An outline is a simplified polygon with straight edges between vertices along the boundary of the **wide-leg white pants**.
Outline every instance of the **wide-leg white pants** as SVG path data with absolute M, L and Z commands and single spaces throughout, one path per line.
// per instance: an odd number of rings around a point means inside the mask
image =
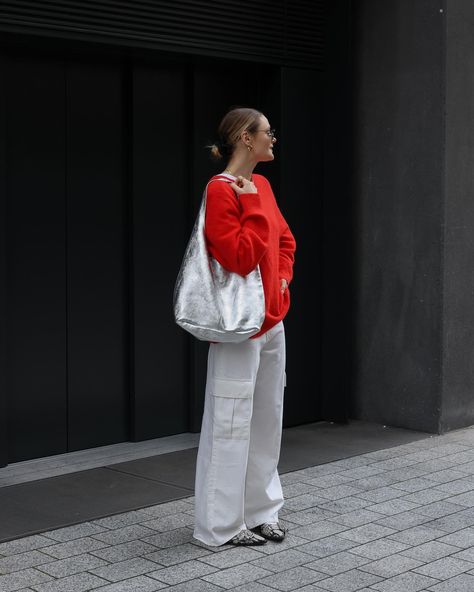
M 283 321 L 259 337 L 237 344 L 224 343 L 210 344 L 209 352 L 204 412 L 197 459 L 195 490 L 195 522 L 194 537 L 208 545 L 215 546 L 223 544 L 244 528 L 252 528 L 265 522 L 278 522 L 278 511 L 283 505 L 283 495 L 277 468 L 280 453 L 285 375 L 285 338 Z

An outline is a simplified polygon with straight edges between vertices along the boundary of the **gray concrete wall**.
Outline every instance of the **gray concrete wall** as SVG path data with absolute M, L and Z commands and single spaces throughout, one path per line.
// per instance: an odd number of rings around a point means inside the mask
M 444 13 L 437 2 L 430 0 L 359 0 L 354 4 L 354 198 L 357 203 L 356 235 L 357 287 L 355 295 L 356 325 L 356 382 L 352 400 L 351 417 L 415 429 L 435 432 L 439 431 L 442 375 L 442 295 L 444 155 Z
M 446 21 L 446 114 L 445 239 L 444 262 L 444 308 L 443 387 L 441 429 L 446 430 L 474 424 L 474 3 L 470 0 L 447 0 Z

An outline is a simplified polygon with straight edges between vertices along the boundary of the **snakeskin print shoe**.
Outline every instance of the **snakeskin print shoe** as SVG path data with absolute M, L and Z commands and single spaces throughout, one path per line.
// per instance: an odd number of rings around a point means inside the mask
M 247 529 L 241 531 L 231 539 L 229 540 L 227 544 L 238 545 L 242 546 L 259 545 L 267 544 L 267 540 L 263 537 Z
M 253 532 L 257 533 L 266 539 L 276 542 L 280 542 L 284 540 L 288 529 L 282 526 L 278 523 L 264 523 L 254 528 Z

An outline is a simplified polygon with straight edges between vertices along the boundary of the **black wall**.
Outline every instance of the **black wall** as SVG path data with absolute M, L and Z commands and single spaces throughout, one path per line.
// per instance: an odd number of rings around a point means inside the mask
M 356 293 L 357 381 L 351 412 L 354 417 L 422 430 L 440 432 L 474 424 L 474 332 L 474 277 L 472 270 L 474 259 L 474 218 L 472 164 L 474 141 L 474 78 L 472 73 L 474 42 L 474 7 L 471 2 L 381 2 L 365 0 L 354 6 L 355 99 L 354 104 L 354 196 L 357 201 L 357 239 L 354 243 L 357 259 L 358 288 Z
M 416 2 L 363 0 L 354 4 L 354 198 L 357 202 L 357 237 L 354 243 L 357 263 L 358 287 L 355 295 L 357 318 L 356 334 L 357 380 L 351 411 L 353 417 L 421 430 L 438 431 L 441 398 L 443 322 L 443 172 L 444 168 L 443 95 L 444 79 L 443 46 L 444 15 L 437 4 L 427 0 Z
M 281 146 L 276 145 L 277 157 L 284 163 L 281 167 L 281 207 L 297 241 L 293 282 L 291 286 L 292 305 L 285 321 L 287 344 L 287 382 L 285 412 L 285 425 L 295 425 L 305 423 L 305 417 L 321 418 L 323 413 L 322 328 L 322 229 L 324 144 L 321 140 L 324 132 L 323 118 L 324 86 L 325 80 L 322 74 L 312 77 L 305 76 L 304 70 L 282 69 L 282 137 Z M 343 397 L 338 396 L 339 407 L 343 408 Z
M 34 58 L 16 57 L 8 60 L 5 73 L 7 93 L 6 99 L 7 197 L 7 331 L 7 364 L 6 375 L 8 443 L 8 457 L 16 459 L 28 458 L 33 440 L 36 456 L 58 453 L 66 449 L 67 443 L 66 367 L 67 363 L 66 308 L 65 181 L 65 107 L 64 88 L 65 72 L 62 62 L 42 61 Z
M 281 207 L 297 239 L 298 249 L 292 292 L 293 306 L 286 322 L 288 353 L 285 425 L 296 425 L 321 419 L 321 348 L 320 295 L 324 144 L 324 74 L 315 71 L 207 58 L 108 55 L 92 58 L 91 53 L 64 47 L 59 59 L 59 47 L 39 47 L 10 47 L 5 52 L 2 73 L 6 81 L 1 123 L 4 127 L 1 146 L 1 180 L 5 185 L 4 199 L 7 247 L 0 258 L 8 299 L 1 292 L 6 330 L 1 334 L 6 378 L 0 402 L 6 410 L 1 414 L 2 464 L 123 441 L 146 439 L 200 429 L 208 345 L 192 339 L 172 322 L 172 294 L 178 269 L 207 179 L 224 166 L 211 160 L 206 145 L 215 140 L 217 123 L 231 105 L 255 105 L 268 115 L 278 137 L 275 161 L 258 167 L 271 181 Z M 245 71 L 248 83 L 235 88 L 235 72 Z M 313 319 L 311 348 L 305 346 L 308 318 Z M 312 133 L 303 133 L 310 121 Z
M 320 235 L 315 234 L 314 239 L 319 240 L 322 257 L 320 280 L 321 290 L 313 300 L 320 305 L 322 342 L 322 384 L 321 413 L 324 418 L 339 422 L 347 422 L 354 381 L 355 356 L 353 294 L 355 290 L 355 260 L 353 247 L 355 227 L 354 220 L 354 201 L 352 183 L 353 156 L 352 151 L 352 103 L 353 99 L 352 62 L 352 45 L 351 0 L 341 0 L 327 4 L 326 41 L 326 64 L 322 110 L 324 121 L 320 128 L 316 127 L 315 138 L 320 132 L 323 136 L 322 172 L 323 178 L 322 198 L 320 202 L 322 225 Z
M 8 456 L 7 451 L 7 430 L 6 397 L 7 342 L 6 335 L 6 267 L 7 261 L 6 256 L 7 240 L 6 207 L 7 209 L 6 188 L 6 116 L 5 93 L 0 93 L 0 466 L 6 465 Z M 5 59 L 0 55 L 0 87 L 5 89 Z
M 291 311 L 286 320 L 288 385 L 286 391 L 284 426 L 296 425 L 323 419 L 345 420 L 351 373 L 350 311 L 340 312 L 353 288 L 350 259 L 352 220 L 348 187 L 350 166 L 349 0 L 323 10 L 323 2 L 268 3 L 264 12 L 249 2 L 255 25 L 267 24 L 257 45 L 247 43 L 253 34 L 244 29 L 226 45 L 228 17 L 214 12 L 222 28 L 216 30 L 214 20 L 192 20 L 197 31 L 201 25 L 213 35 L 184 44 L 179 26 L 167 41 L 162 34 L 161 5 L 127 4 L 121 27 L 111 32 L 102 17 L 109 4 L 97 3 L 79 16 L 75 2 L 39 2 L 35 13 L 29 5 L 0 16 L 0 74 L 5 92 L 0 94 L 0 183 L 5 242 L 0 247 L 0 363 L 0 464 L 132 439 L 140 440 L 200 429 L 208 346 L 191 338 L 173 323 L 171 292 L 207 178 L 224 166 L 210 160 L 206 145 L 214 141 L 219 118 L 233 105 L 252 105 L 264 111 L 277 131 L 276 159 L 257 168 L 270 179 L 280 206 L 298 240 Z M 176 3 L 169 18 L 190 17 L 182 3 Z M 57 21 L 67 3 L 71 21 Z M 133 29 L 126 31 L 127 14 L 133 17 Z
M 183 64 L 149 63 L 141 61 L 132 68 L 131 96 L 129 124 L 131 128 L 130 156 L 132 165 L 130 202 L 132 210 L 132 278 L 131 341 L 133 352 L 131 367 L 133 378 L 131 383 L 133 426 L 133 437 L 137 440 L 188 431 L 189 419 L 189 343 L 184 333 L 176 330 L 171 313 L 172 296 L 176 272 L 179 267 L 183 242 L 187 233 L 188 201 L 190 179 L 188 164 L 191 151 L 187 146 L 192 133 L 190 111 L 192 103 L 192 71 Z

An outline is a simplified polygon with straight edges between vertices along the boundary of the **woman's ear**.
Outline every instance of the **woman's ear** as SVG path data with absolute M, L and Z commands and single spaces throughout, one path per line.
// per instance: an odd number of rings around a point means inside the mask
M 252 148 L 248 148 L 251 146 L 252 142 L 252 137 L 248 130 L 244 130 L 241 135 L 241 139 L 245 147 L 246 147 L 250 150 Z

